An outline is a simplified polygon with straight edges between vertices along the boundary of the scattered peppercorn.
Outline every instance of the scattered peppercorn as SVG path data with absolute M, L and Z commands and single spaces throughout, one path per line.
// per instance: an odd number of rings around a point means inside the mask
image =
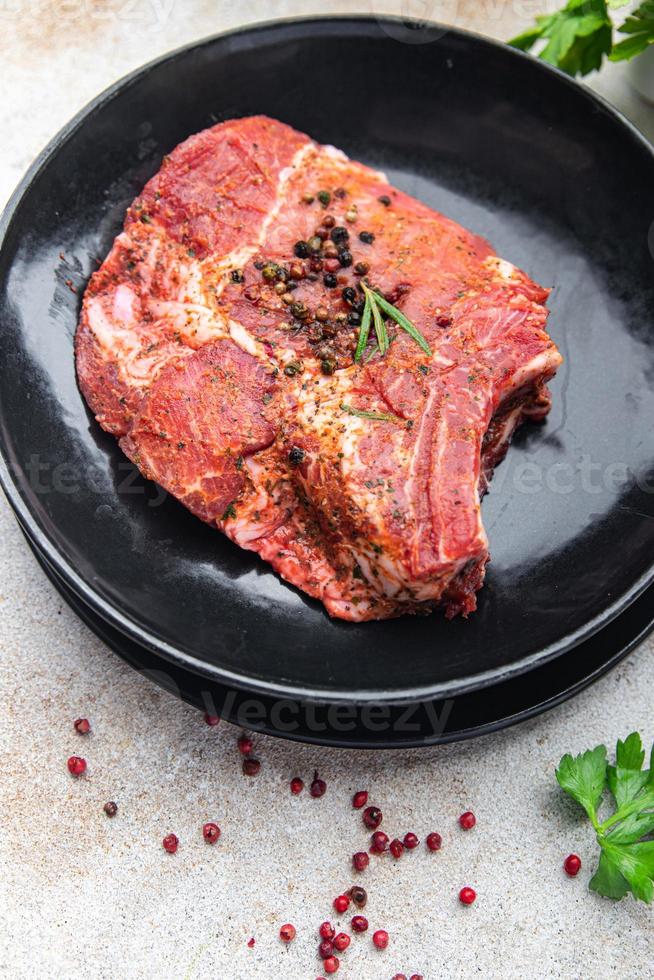
M 242 283 L 245 281 L 245 277 L 242 271 L 238 269 L 231 270 L 230 277 L 233 283 Z
M 408 832 L 404 837 L 403 841 L 405 848 L 411 850 L 416 848 L 419 844 L 419 840 L 417 836 L 412 832 Z
M 465 811 L 459 818 L 459 823 L 462 829 L 467 830 L 471 829 L 475 826 L 476 822 L 476 817 L 472 811 Z
M 390 206 L 391 202 L 391 198 L 387 195 L 381 195 L 378 199 L 380 203 L 386 207 Z
M 248 940 L 247 945 L 249 949 L 254 948 L 255 944 L 256 941 L 254 937 L 252 937 Z
M 252 758 L 248 758 L 243 761 L 242 769 L 244 774 L 251 777 L 258 775 L 261 767 L 260 761 Z
M 577 854 L 571 854 L 566 857 L 563 865 L 565 872 L 571 877 L 575 877 L 579 872 L 581 868 L 581 860 Z
M 399 859 L 404 851 L 404 847 L 403 842 L 396 838 L 391 841 L 389 847 L 390 852 L 395 859 Z
M 367 803 L 368 797 L 368 791 L 357 791 L 353 796 L 352 800 L 352 804 L 353 808 L 357 809 L 361 809 Z
M 221 834 L 221 831 L 217 824 L 209 822 L 204 824 L 202 829 L 204 840 L 208 843 L 213 844 L 218 840 Z
M 321 937 L 328 940 L 333 939 L 335 934 L 335 930 L 329 921 L 324 921 L 319 928 L 319 932 Z
M 337 366 L 337 362 L 334 356 L 324 356 L 321 360 L 320 365 L 322 373 L 326 375 L 332 375 Z
M 336 224 L 336 220 L 334 216 L 330 214 L 328 214 L 323 217 L 322 224 L 325 227 L 329 229 L 333 228 Z
M 301 372 L 303 368 L 301 363 L 297 361 L 292 361 L 287 363 L 284 369 L 284 374 L 290 377 L 294 376 Z
M 476 899 L 476 892 L 470 887 L 465 887 L 460 890 L 459 895 L 459 899 L 461 903 L 465 905 L 469 905 L 473 904 Z
M 240 752 L 244 755 L 250 755 L 253 750 L 253 746 L 254 744 L 252 738 L 246 734 L 242 734 L 238 740 L 238 747 Z
M 294 777 L 290 782 L 290 790 L 293 795 L 299 795 L 303 791 L 304 785 L 303 780 L 298 777 Z
M 319 235 L 315 235 L 310 237 L 307 243 L 310 253 L 319 253 L 322 247 L 322 240 Z
M 348 267 L 352 265 L 353 260 L 352 253 L 348 249 L 344 249 L 338 253 L 338 261 L 342 267 Z
M 344 932 L 340 932 L 335 936 L 333 941 L 333 945 L 339 952 L 343 952 L 349 946 L 351 942 L 351 938 Z
M 114 817 L 118 810 L 117 804 L 113 801 L 109 801 L 105 803 L 103 809 L 105 814 L 109 817 Z
M 332 956 L 323 961 L 323 967 L 326 973 L 330 974 L 334 974 L 339 970 L 340 962 L 337 957 Z
M 90 724 L 88 720 L 84 718 L 79 718 L 74 721 L 74 728 L 77 733 L 81 735 L 89 734 L 90 729 Z
M 345 214 L 345 218 L 348 222 L 352 223 L 356 222 L 358 215 L 357 209 L 354 207 L 349 208 Z
M 333 904 L 334 908 L 338 914 L 342 914 L 348 910 L 350 903 L 350 898 L 346 895 L 340 895 L 335 898 Z
M 364 811 L 362 817 L 364 824 L 370 829 L 376 829 L 381 824 L 383 817 L 382 811 L 377 806 L 369 806 Z
M 300 240 L 295 243 L 294 248 L 294 253 L 296 257 L 301 258 L 305 258 L 309 256 L 310 252 L 309 247 L 307 242 L 303 240 Z
M 367 902 L 367 893 L 365 889 L 359 885 L 355 885 L 349 889 L 348 894 L 354 904 L 359 908 L 364 908 Z
M 295 939 L 296 935 L 296 931 L 295 927 L 291 924 L 284 924 L 280 929 L 279 935 L 282 942 L 286 943 L 290 943 Z
M 323 282 L 326 287 L 331 289 L 337 287 L 338 283 L 337 276 L 332 273 L 326 273 L 323 278 Z
M 362 933 L 368 930 L 368 920 L 364 916 L 360 915 L 355 915 L 351 921 L 351 926 L 354 932 L 358 933 Z
M 362 261 L 358 261 L 354 266 L 354 272 L 358 275 L 362 276 L 367 274 L 371 270 L 368 262 Z
M 176 853 L 179 845 L 179 841 L 177 836 L 173 833 L 172 833 L 163 838 L 162 844 L 163 848 L 169 853 L 172 854 Z
M 304 192 L 302 196 L 302 199 L 304 203 L 311 204 L 315 200 L 315 196 L 309 192 Z
M 451 317 L 444 314 L 440 314 L 436 316 L 436 325 L 441 328 L 446 328 L 450 326 L 452 322 Z
M 333 942 L 329 939 L 325 939 L 319 944 L 318 951 L 319 955 L 323 960 L 327 959 L 333 955 L 334 951 L 334 947 Z
M 78 756 L 71 756 L 67 762 L 67 767 L 72 776 L 80 777 L 86 770 L 87 766 L 86 760 Z
M 316 196 L 324 209 L 328 206 L 331 201 L 331 195 L 329 191 L 324 190 L 320 190 Z
M 381 853 L 386 850 L 389 842 L 389 838 L 387 834 L 382 831 L 377 831 L 371 835 L 371 850 L 375 853 Z
M 368 244 L 372 244 L 375 240 L 375 236 L 373 233 L 364 230 L 359 233 L 359 238 L 362 243 Z
M 373 943 L 378 949 L 383 950 L 387 948 L 389 940 L 389 936 L 386 930 L 377 930 L 373 935 L 372 939 Z
M 364 871 L 369 866 L 369 855 L 365 852 L 361 851 L 353 854 L 352 861 L 353 867 L 360 872 Z
M 429 850 L 433 851 L 437 851 L 441 849 L 442 843 L 442 836 L 434 831 L 427 836 L 426 841 L 426 845 Z
M 218 725 L 220 721 L 219 716 L 210 714 L 205 712 L 204 719 L 205 723 L 210 727 L 214 727 Z
M 310 787 L 310 793 L 313 798 L 320 798 L 325 794 L 327 787 L 326 782 L 318 777 L 318 771 L 315 771 L 313 780 Z

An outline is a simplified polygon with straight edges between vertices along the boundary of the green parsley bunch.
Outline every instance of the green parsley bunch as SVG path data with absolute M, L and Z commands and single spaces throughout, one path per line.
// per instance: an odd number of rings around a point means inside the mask
M 608 765 L 606 746 L 602 745 L 574 757 L 568 754 L 563 757 L 556 772 L 556 777 L 562 789 L 582 806 L 592 823 L 600 849 L 599 865 L 588 886 L 602 896 L 619 899 L 631 892 L 636 899 L 651 903 L 654 895 L 654 832 L 654 745 L 651 752 L 649 769 L 643 769 L 645 754 L 639 733 L 634 732 L 624 741 L 617 742 L 615 765 Z M 601 822 L 598 813 L 607 789 L 614 802 L 614 812 Z
M 624 7 L 631 0 L 571 0 L 555 14 L 537 17 L 535 25 L 509 42 L 513 46 L 525 51 L 531 50 L 539 41 L 544 43 L 537 56 L 571 75 L 585 75 L 600 67 L 605 55 L 612 61 L 628 60 L 643 52 L 649 45 L 654 43 L 654 0 L 644 0 L 617 29 L 620 34 L 628 35 L 621 41 L 614 43 L 614 26 L 609 11 Z

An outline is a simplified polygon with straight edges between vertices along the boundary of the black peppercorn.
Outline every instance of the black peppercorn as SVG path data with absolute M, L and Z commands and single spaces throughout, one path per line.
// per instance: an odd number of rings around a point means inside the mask
M 361 316 L 357 311 L 351 310 L 347 318 L 348 323 L 353 326 L 358 326 L 361 322 Z
M 352 265 L 353 258 L 351 253 L 348 249 L 344 249 L 339 252 L 338 259 L 339 262 L 342 267 L 348 267 Z
M 330 236 L 333 242 L 337 245 L 346 244 L 349 240 L 349 231 L 343 226 L 334 226 L 331 231 Z
M 337 276 L 332 273 L 326 273 L 323 278 L 324 285 L 329 289 L 336 288 L 338 284 Z
M 237 283 L 243 283 L 245 280 L 245 278 L 242 271 L 238 269 L 231 270 L 231 278 L 232 282 Z
M 326 208 L 329 204 L 331 200 L 331 196 L 330 192 L 325 190 L 320 190 L 316 196 L 323 207 Z
M 360 241 L 366 244 L 372 244 L 375 239 L 375 235 L 368 231 L 361 231 L 359 234 Z
M 309 256 L 310 252 L 309 246 L 307 242 L 302 240 L 300 240 L 295 243 L 294 249 L 294 253 L 297 257 L 301 258 L 305 258 Z
M 354 304 L 357 299 L 357 293 L 355 289 L 350 286 L 346 286 L 342 291 L 342 297 L 344 301 L 350 305 Z
M 392 202 L 391 201 L 390 197 L 387 195 L 383 195 L 378 198 L 378 199 L 380 203 L 386 207 L 390 206 Z
M 305 452 L 302 448 L 297 446 L 293 446 L 289 452 L 288 457 L 289 461 L 292 466 L 296 466 L 303 462 L 305 456 Z

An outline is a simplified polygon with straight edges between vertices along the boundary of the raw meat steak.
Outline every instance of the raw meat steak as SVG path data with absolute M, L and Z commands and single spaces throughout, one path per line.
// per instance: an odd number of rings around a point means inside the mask
M 487 242 L 388 184 L 384 176 L 270 118 L 254 117 L 225 122 L 191 137 L 172 152 L 129 209 L 123 231 L 86 290 L 76 341 L 77 371 L 82 392 L 100 424 L 118 437 L 122 448 L 146 477 L 156 481 L 204 521 L 216 526 L 241 547 L 255 551 L 291 583 L 322 601 L 331 615 L 357 622 L 444 606 L 448 616 L 474 611 L 489 552 L 480 514 L 480 498 L 517 425 L 526 419 L 543 419 L 551 405 L 546 384 L 562 360 L 546 329 L 548 291 L 495 253 Z M 363 283 L 400 309 L 429 345 L 430 355 L 393 318 L 386 321 L 391 347 L 382 356 L 372 331 L 362 358 L 355 360 L 363 303 Z

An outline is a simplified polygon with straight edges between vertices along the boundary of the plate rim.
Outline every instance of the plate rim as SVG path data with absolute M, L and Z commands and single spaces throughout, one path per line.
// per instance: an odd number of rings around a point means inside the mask
M 614 669 L 636 649 L 654 631 L 654 609 L 644 626 L 640 626 L 632 636 L 599 665 L 552 695 L 520 710 L 509 712 L 494 720 L 444 733 L 421 738 L 389 741 L 348 740 L 330 735 L 323 737 L 304 733 L 284 732 L 266 725 L 256 726 L 251 730 L 273 737 L 302 744 L 323 745 L 343 749 L 397 751 L 453 744 L 501 732 L 538 717 L 563 704 L 591 686 Z M 168 689 L 148 669 L 141 666 L 101 630 L 106 621 L 87 606 L 83 599 L 75 594 L 49 565 L 37 546 L 18 522 L 21 530 L 37 562 L 59 595 L 92 633 L 123 661 L 146 676 L 148 680 L 200 710 L 206 707 L 184 693 L 178 684 L 176 692 Z M 238 720 L 229 714 L 221 717 L 233 724 L 238 724 Z M 587 641 L 591 642 L 601 635 L 601 630 Z M 178 664 L 177 669 L 193 674 Z M 623 611 L 623 616 L 629 612 L 629 607 Z M 122 631 L 114 630 L 122 636 Z M 511 678 L 506 683 L 511 684 Z
M 654 563 L 616 600 L 603 611 L 567 637 L 566 643 L 555 642 L 512 664 L 471 675 L 465 680 L 446 681 L 431 685 L 386 693 L 378 690 L 356 691 L 299 687 L 290 683 L 277 683 L 238 673 L 208 662 L 165 640 L 136 622 L 117 605 L 104 598 L 91 583 L 81 576 L 59 550 L 48 531 L 37 521 L 13 476 L 8 460 L 10 455 L 0 432 L 0 485 L 19 522 L 27 529 L 42 553 L 76 595 L 105 621 L 145 648 L 186 669 L 237 689 L 270 696 L 289 696 L 320 702 L 373 702 L 383 704 L 404 704 L 447 696 L 457 696 L 501 683 L 569 652 L 582 642 L 590 638 L 626 610 L 654 580 Z M 503 56 L 531 64 L 530 70 L 552 75 L 592 106 L 609 115 L 654 162 L 654 147 L 624 114 L 600 95 L 554 67 L 501 41 L 461 28 L 432 21 L 388 15 L 346 15 L 275 18 L 216 33 L 180 46 L 153 59 L 118 79 L 87 103 L 50 140 L 32 163 L 10 197 L 0 218 L 0 254 L 4 248 L 7 237 L 22 201 L 41 172 L 59 150 L 93 114 L 152 70 L 225 39 L 257 34 L 287 27 L 322 28 L 337 31 L 347 25 L 383 29 L 383 23 L 404 24 L 408 21 L 433 27 L 445 34 L 453 34 L 471 43 L 502 52 Z

